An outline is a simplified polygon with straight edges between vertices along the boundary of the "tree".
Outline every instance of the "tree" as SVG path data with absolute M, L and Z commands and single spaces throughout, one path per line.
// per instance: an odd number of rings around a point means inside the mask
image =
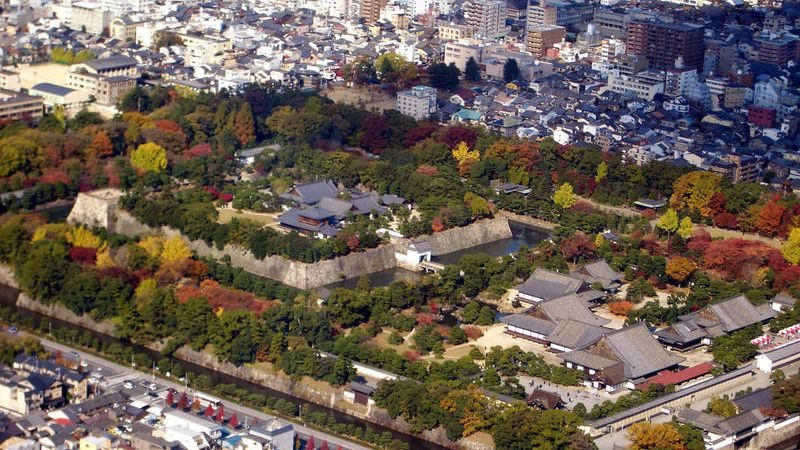
M 314 438 L 313 436 L 309 436 L 309 438 L 306 444 L 305 449 L 306 450 L 315 450 L 316 447 Z
M 494 324 L 494 312 L 487 306 L 482 306 L 478 318 L 476 322 L 479 325 L 486 326 Z
M 462 328 L 458 326 L 454 326 L 449 332 L 448 337 L 448 342 L 453 345 L 458 345 L 467 342 L 467 337 L 465 332 Z
M 220 403 L 219 407 L 217 408 L 215 420 L 221 424 L 224 420 L 224 414 L 225 416 L 224 409 L 224 405 Z
M 40 157 L 41 151 L 39 145 L 29 139 L 20 135 L 16 135 L 0 139 L 0 177 L 5 177 L 13 174 L 18 171 L 22 171 L 26 172 L 38 166 L 40 161 Z
M 727 397 L 715 397 L 710 399 L 707 406 L 707 410 L 709 413 L 728 418 L 735 416 L 739 412 L 736 404 Z
M 683 283 L 697 268 L 697 264 L 690 259 L 680 256 L 672 258 L 667 262 L 666 269 L 666 274 L 678 283 Z
M 778 231 L 779 226 L 780 227 L 782 218 L 786 209 L 774 200 L 772 200 L 764 205 L 760 211 L 756 223 L 756 228 L 759 233 L 770 237 L 774 236 Z
M 165 403 L 169 406 L 174 406 L 174 391 L 170 389 L 167 393 L 165 400 Z
M 519 79 L 521 75 L 517 60 L 513 58 L 509 58 L 505 63 L 503 69 L 503 78 L 505 82 L 510 82 Z
M 608 166 L 606 162 L 605 161 L 601 161 L 598 165 L 596 170 L 595 181 L 598 183 L 602 182 L 603 180 L 607 178 L 608 172 Z
M 163 264 L 175 264 L 183 261 L 191 257 L 191 251 L 190 249 L 181 236 L 174 236 L 164 240 L 159 257 Z
M 250 105 L 248 102 L 244 102 L 236 114 L 234 122 L 233 133 L 240 145 L 243 146 L 249 145 L 255 141 L 255 127 L 252 110 Z
M 565 182 L 557 188 L 552 197 L 553 202 L 564 209 L 568 209 L 575 205 L 576 201 L 577 201 L 571 183 Z
M 211 404 L 208 404 L 204 411 L 204 416 L 210 418 L 214 415 L 214 410 Z
M 710 217 L 714 212 L 708 207 L 712 199 L 720 190 L 720 185 L 722 178 L 720 175 L 704 171 L 696 171 L 680 176 L 673 184 L 673 192 L 670 198 L 670 203 L 671 207 L 677 210 L 684 210 L 691 211 L 697 209 L 705 217 Z
M 151 142 L 139 145 L 131 154 L 130 159 L 131 165 L 141 173 L 148 172 L 152 172 L 159 173 L 164 171 L 167 166 L 167 160 L 166 151 L 163 147 Z
M 114 149 L 113 144 L 107 133 L 103 130 L 100 130 L 93 135 L 91 146 L 99 157 L 105 157 L 113 155 Z
M 458 88 L 459 82 L 460 71 L 454 64 L 446 65 L 443 63 L 436 63 L 431 66 L 428 71 L 431 85 L 436 88 L 451 91 Z
M 657 220 L 656 226 L 660 229 L 666 232 L 669 238 L 678 229 L 679 225 L 679 219 L 677 214 L 675 210 L 670 208 Z
M 465 66 L 464 76 L 467 81 L 477 82 L 481 80 L 481 74 L 479 66 L 474 57 L 470 57 L 467 62 Z
M 235 429 L 239 427 L 239 421 L 238 417 L 236 413 L 233 413 L 230 417 L 228 421 L 229 426 Z
M 183 392 L 182 392 L 180 396 L 177 404 L 177 408 L 184 410 L 188 407 L 188 397 L 185 391 Z
M 631 442 L 629 449 L 634 450 L 665 450 L 669 449 L 676 450 L 684 449 L 680 433 L 672 424 L 668 423 L 656 424 L 648 422 L 639 422 L 630 427 L 628 433 L 628 437 Z
M 690 218 L 687 216 L 681 219 L 677 232 L 677 233 L 682 239 L 687 240 L 693 235 L 694 229 L 693 224 Z
M 791 264 L 794 265 L 800 264 L 800 228 L 792 228 L 786 240 L 783 244 L 781 249 L 784 259 Z

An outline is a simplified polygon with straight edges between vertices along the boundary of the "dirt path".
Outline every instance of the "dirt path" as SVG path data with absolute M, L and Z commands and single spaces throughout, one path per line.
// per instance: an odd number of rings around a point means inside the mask
M 614 206 L 598 203 L 588 198 L 577 196 L 576 197 L 579 201 L 588 203 L 598 210 L 605 212 L 613 213 L 628 217 L 637 217 L 641 215 L 641 214 L 638 210 L 631 208 Z

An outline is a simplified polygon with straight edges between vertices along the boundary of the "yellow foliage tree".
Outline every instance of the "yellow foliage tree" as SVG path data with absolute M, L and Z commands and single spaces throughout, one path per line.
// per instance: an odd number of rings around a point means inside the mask
M 681 436 L 677 429 L 670 423 L 655 424 L 646 422 L 641 422 L 633 425 L 629 428 L 628 435 L 631 442 L 630 450 L 670 449 L 679 450 L 684 448 Z
M 158 284 L 156 280 L 152 278 L 145 278 L 140 282 L 135 291 L 134 294 L 136 300 L 139 301 L 151 299 L 155 294 L 158 288 Z
M 720 175 L 704 171 L 695 171 L 683 175 L 676 180 L 673 184 L 673 193 L 670 199 L 670 205 L 678 211 L 686 210 L 691 211 L 695 209 L 699 210 L 703 216 L 707 217 L 714 213 L 708 207 L 709 202 L 714 195 L 720 191 L 720 185 L 722 178 Z
M 461 389 L 453 390 L 440 400 L 440 406 L 445 410 L 451 413 L 455 413 L 461 410 L 462 414 L 460 422 L 464 428 L 462 435 L 466 437 L 486 427 L 488 423 L 486 418 L 489 411 L 489 404 L 488 400 L 477 385 L 471 384 L 465 389 Z
M 800 263 L 800 228 L 792 228 L 786 240 L 782 246 L 782 253 L 787 262 L 791 264 L 796 265 Z
M 555 191 L 552 198 L 555 203 L 560 206 L 564 209 L 568 209 L 575 205 L 577 200 L 574 194 L 573 188 L 570 183 L 565 182 Z
M 105 247 L 105 244 L 101 238 L 93 233 L 91 230 L 81 226 L 76 226 L 67 231 L 66 236 L 66 241 L 75 247 L 83 247 L 98 250 Z
M 116 263 L 111 255 L 110 250 L 106 247 L 97 252 L 96 261 L 96 266 L 100 269 L 105 269 L 115 267 Z
M 163 238 L 156 236 L 148 236 L 138 242 L 137 245 L 144 249 L 150 258 L 154 260 L 159 260 L 160 258 L 164 242 Z
M 165 264 L 170 264 L 182 261 L 190 257 L 191 255 L 191 250 L 182 238 L 178 236 L 174 236 L 165 240 L 162 247 L 160 257 L 161 262 Z
M 152 142 L 148 142 L 140 145 L 131 153 L 130 160 L 132 166 L 140 172 L 147 172 L 151 171 L 156 173 L 164 171 L 167 166 L 167 159 L 166 150 L 162 147 Z
M 32 238 L 32 242 L 35 242 L 46 239 L 53 240 L 57 240 L 64 237 L 70 229 L 70 226 L 64 223 L 49 223 L 38 226 L 34 231 Z
M 476 150 L 470 150 L 466 142 L 462 141 L 453 148 L 451 152 L 453 157 L 458 163 L 459 166 L 466 165 L 470 165 L 480 160 L 480 153 Z

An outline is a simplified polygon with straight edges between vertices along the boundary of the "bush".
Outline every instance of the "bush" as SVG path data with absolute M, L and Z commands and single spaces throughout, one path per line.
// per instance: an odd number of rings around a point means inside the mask
M 619 301 L 612 302 L 608 304 L 610 312 L 615 315 L 622 316 L 627 316 L 630 311 L 634 309 L 634 305 L 632 302 L 625 300 Z

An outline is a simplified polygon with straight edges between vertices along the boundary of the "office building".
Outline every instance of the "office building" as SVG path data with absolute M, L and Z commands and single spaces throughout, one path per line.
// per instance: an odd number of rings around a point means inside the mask
M 684 67 L 702 70 L 704 57 L 704 26 L 682 23 L 666 23 L 658 21 L 632 21 L 627 27 L 627 55 L 643 56 L 648 59 L 650 68 L 659 70 L 674 67 L 677 59 L 681 57 Z
M 424 120 L 430 118 L 431 115 L 436 113 L 437 109 L 437 89 L 426 86 L 415 86 L 410 90 L 399 92 L 397 96 L 397 110 L 403 114 L 412 117 L 417 120 Z
M 528 28 L 539 25 L 556 25 L 575 30 L 584 29 L 586 24 L 590 22 L 594 15 L 594 5 L 590 4 L 577 3 L 573 3 L 555 0 L 541 1 L 532 0 L 528 7 L 527 16 L 527 24 Z
M 109 27 L 111 15 L 109 11 L 105 9 L 102 5 L 96 3 L 82 2 L 77 2 L 72 4 L 71 9 L 71 14 L 69 26 L 72 30 L 83 31 L 90 34 L 99 35 L 103 34 Z
M 42 117 L 43 111 L 43 99 L 40 97 L 36 97 L 0 89 L 0 121 L 17 120 L 23 120 L 36 122 Z

